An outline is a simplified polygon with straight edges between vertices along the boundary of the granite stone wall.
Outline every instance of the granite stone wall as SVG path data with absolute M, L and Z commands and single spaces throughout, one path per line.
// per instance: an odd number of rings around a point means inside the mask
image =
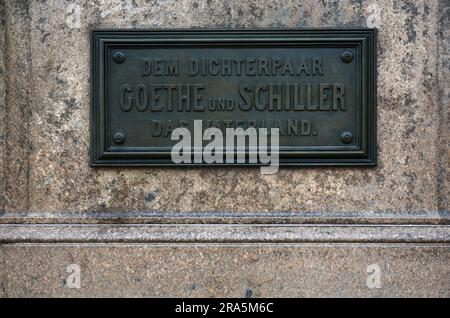
M 446 0 L 343 0 L 323 1 L 265 0 L 158 0 L 66 1 L 0 0 L 0 279 L 0 296 L 293 296 L 450 296 L 449 246 L 450 128 L 450 2 Z M 307 28 L 368 27 L 378 29 L 378 115 L 378 166 L 371 168 L 283 168 L 276 175 L 261 175 L 259 169 L 250 167 L 196 168 L 92 168 L 89 163 L 90 131 L 90 29 L 98 28 Z M 66 267 L 73 263 L 80 264 L 87 281 L 80 290 L 66 287 Z M 367 265 L 380 265 L 384 280 L 381 288 L 367 288 Z M 113 289 L 104 280 L 115 282 Z
M 6 103 L 5 196 L 4 207 L 6 211 L 50 212 L 55 211 L 113 211 L 122 210 L 145 211 L 319 211 L 327 212 L 348 211 L 437 212 L 446 196 L 439 188 L 444 188 L 443 178 L 439 178 L 440 160 L 447 150 L 439 147 L 444 110 L 438 98 L 438 57 L 439 7 L 437 1 L 377 1 L 379 11 L 378 84 L 378 167 L 373 169 L 357 168 L 332 168 L 310 169 L 285 168 L 273 176 L 262 176 L 256 168 L 185 169 L 180 173 L 179 169 L 158 168 L 144 169 L 94 169 L 89 166 L 90 72 L 90 29 L 103 27 L 130 28 L 254 28 L 351 27 L 366 26 L 370 15 L 367 8 L 372 2 L 358 1 L 215 1 L 120 1 L 5 1 L 6 39 L 5 63 L 8 73 Z

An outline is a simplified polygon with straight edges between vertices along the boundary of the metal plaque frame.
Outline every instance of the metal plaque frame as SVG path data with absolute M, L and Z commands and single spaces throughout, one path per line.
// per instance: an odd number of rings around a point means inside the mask
M 174 166 L 168 151 L 154 148 L 141 149 L 122 147 L 111 147 L 109 142 L 113 137 L 108 128 L 108 113 L 107 100 L 109 85 L 108 77 L 112 56 L 111 49 L 135 47 L 174 47 L 174 50 L 182 48 L 223 46 L 268 48 L 287 47 L 353 47 L 356 53 L 355 60 L 358 68 L 357 77 L 358 97 L 356 129 L 352 144 L 333 147 L 285 150 L 280 150 L 280 165 L 293 166 L 376 166 L 376 29 L 357 28 L 359 29 L 312 29 L 290 30 L 150 30 L 92 30 L 91 51 L 92 110 L 91 119 L 91 166 Z M 241 164 L 234 163 L 230 165 L 255 165 L 250 163 Z M 204 165 L 211 166 L 211 164 L 200 163 L 191 165 Z

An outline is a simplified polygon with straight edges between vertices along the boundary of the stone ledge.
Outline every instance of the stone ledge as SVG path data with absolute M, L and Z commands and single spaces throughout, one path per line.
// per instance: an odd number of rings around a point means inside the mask
M 168 224 L 153 225 L 127 224 L 114 225 L 102 224 L 93 225 L 85 224 L 58 225 L 44 224 L 6 224 L 0 226 L 0 243 L 100 243 L 104 242 L 131 243 L 285 243 L 450 243 L 450 226 L 440 225 L 266 225 L 262 224 L 248 225 L 188 224 L 184 225 Z

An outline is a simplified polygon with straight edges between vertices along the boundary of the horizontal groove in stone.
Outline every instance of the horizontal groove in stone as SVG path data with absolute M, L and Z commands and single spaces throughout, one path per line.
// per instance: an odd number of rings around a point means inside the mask
M 104 212 L 27 212 L 6 212 L 0 213 L 0 224 L 416 224 L 433 225 L 450 224 L 450 212 L 446 211 L 384 212 L 281 212 L 274 211 L 270 212 L 170 212 L 154 211 L 132 212 Z

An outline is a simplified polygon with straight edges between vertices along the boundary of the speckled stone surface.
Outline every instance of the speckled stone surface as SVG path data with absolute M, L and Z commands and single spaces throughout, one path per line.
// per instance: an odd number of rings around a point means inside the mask
M 448 155 L 448 142 L 440 142 L 446 132 L 442 124 L 445 99 L 438 99 L 438 25 L 441 10 L 437 1 L 379 1 L 378 90 L 378 142 L 379 164 L 377 168 L 284 168 L 274 176 L 262 176 L 257 168 L 172 169 L 164 168 L 93 168 L 89 166 L 90 52 L 89 29 L 105 27 L 130 28 L 229 28 L 360 27 L 375 22 L 370 9 L 371 1 L 172 1 L 3 1 L 6 14 L 6 40 L 7 92 L 6 96 L 5 207 L 6 211 L 193 211 L 319 211 L 331 213 L 341 211 L 421 211 L 439 212 L 439 207 L 448 210 L 445 169 L 446 161 L 439 158 Z
M 90 297 L 94 296 L 115 297 L 306 297 L 450 297 L 450 269 L 448 265 L 449 249 L 437 246 L 361 245 L 332 245 L 320 244 L 276 245 L 124 245 L 104 246 L 100 245 L 5 245 L 0 248 L 0 252 L 9 260 L 6 264 L 6 274 L 1 283 L 0 293 L 8 297 L 21 297 L 25 296 L 42 297 L 54 296 L 63 297 Z M 80 270 L 80 290 L 66 283 L 72 272 L 67 272 L 67 267 L 72 264 L 78 265 Z M 370 276 L 375 265 L 379 267 L 380 285 L 371 284 Z
M 256 0 L 114 0 L 108 1 L 0 0 L 0 182 L 0 297 L 49 296 L 75 297 L 110 296 L 265 297 L 349 296 L 450 297 L 450 225 L 450 67 L 450 0 L 336 0 L 332 1 Z M 89 166 L 90 118 L 90 29 L 95 28 L 262 28 L 363 27 L 378 27 L 378 166 L 374 168 L 284 168 L 274 176 L 261 175 L 258 168 L 93 168 Z M 69 264 L 80 265 L 82 289 L 70 289 L 66 284 Z M 374 264 L 381 268 L 381 289 L 367 287 L 367 267 Z
M 441 184 L 439 197 L 441 197 L 439 209 L 442 211 L 450 211 L 450 132 L 450 47 L 450 0 L 440 0 L 441 13 L 439 19 L 438 53 L 439 57 L 438 64 L 438 79 L 439 91 L 438 89 L 439 110 L 442 114 L 440 125 L 440 131 L 442 131 L 440 146 L 440 150 L 441 156 L 439 156 L 440 168 L 438 178 Z
M 5 48 L 6 47 L 5 34 L 5 18 L 4 3 L 2 0 L 0 3 L 0 124 L 0 190 L 0 211 L 4 212 L 5 194 L 5 145 L 6 141 L 5 134 L 5 119 L 6 105 L 5 105 L 6 87 Z
M 220 224 L 167 224 L 163 225 L 135 224 L 103 224 L 99 225 L 75 224 L 58 225 L 42 224 L 23 225 L 17 224 L 9 224 L 0 226 L 0 244 L 10 243 L 74 243 L 97 242 L 120 243 L 217 243 L 322 243 L 334 242 L 339 243 L 437 243 L 450 244 L 450 230 L 448 226 L 442 225 L 365 225 L 290 225 L 234 224 L 230 225 Z

